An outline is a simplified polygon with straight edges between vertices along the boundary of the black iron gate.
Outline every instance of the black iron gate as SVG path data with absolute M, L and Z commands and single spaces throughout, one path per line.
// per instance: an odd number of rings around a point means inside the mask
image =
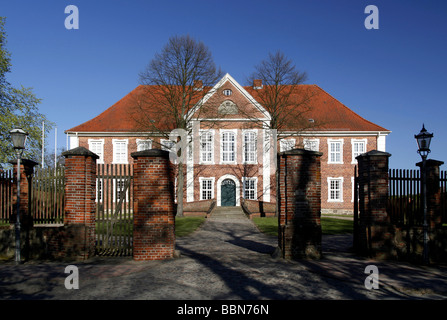
M 119 164 L 98 164 L 97 172 L 96 197 L 96 236 L 97 240 L 96 245 L 96 254 L 104 256 L 131 256 L 133 245 L 132 241 L 133 229 L 133 169 L 131 165 Z

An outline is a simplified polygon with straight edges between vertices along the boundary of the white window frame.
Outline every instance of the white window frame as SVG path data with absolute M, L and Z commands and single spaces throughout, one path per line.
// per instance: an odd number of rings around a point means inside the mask
M 256 177 L 243 177 L 242 185 L 243 187 L 243 198 L 249 200 L 257 200 L 257 188 L 258 178 Z M 253 183 L 253 198 L 249 197 L 246 197 L 246 193 L 247 189 L 246 188 L 246 182 L 248 181 L 252 181 Z
M 168 139 L 160 139 L 160 143 L 161 149 L 166 151 L 170 151 L 174 152 L 175 150 L 175 144 L 176 142 L 172 140 Z M 166 145 L 171 144 L 173 145 L 170 148 Z
M 173 152 L 175 155 L 176 153 L 176 146 L 175 148 L 176 143 L 175 141 L 168 139 L 160 139 L 160 143 L 161 149 L 162 150 L 170 152 Z M 177 164 L 177 157 L 175 157 L 174 163 Z M 171 148 L 168 147 L 168 144 L 171 145 Z
M 117 182 L 123 182 L 123 183 L 128 179 L 113 179 L 113 202 L 117 202 L 121 200 L 117 198 Z M 129 196 L 129 188 L 128 188 L 124 195 L 124 202 L 128 202 Z
M 152 149 L 152 140 L 150 139 L 136 139 L 137 149 L 137 151 L 142 151 Z M 149 146 L 147 147 L 149 148 L 144 148 L 145 145 Z
M 352 151 L 352 159 L 351 164 L 357 164 L 357 160 L 356 157 L 361 154 L 367 152 L 367 140 L 366 138 L 364 139 L 351 139 Z M 361 152 L 356 152 L 354 151 L 356 143 L 357 144 L 363 144 L 364 148 L 363 146 L 364 150 Z
M 328 164 L 343 164 L 343 150 L 344 140 L 342 139 L 328 139 Z M 339 144 L 340 148 L 339 152 L 335 151 L 336 155 L 338 152 L 340 156 L 340 158 L 337 162 L 337 160 L 332 160 L 332 153 L 333 153 L 331 149 L 333 144 Z
M 305 139 L 307 138 L 303 139 L 303 146 L 305 150 L 314 151 L 319 151 L 319 139 Z M 316 146 L 314 147 L 316 148 L 312 148 L 312 145 Z
M 283 152 L 291 150 L 295 148 L 296 144 L 296 139 L 281 139 L 280 142 L 280 152 Z
M 327 186 L 328 194 L 328 202 L 336 202 L 340 203 L 343 202 L 343 192 L 344 178 L 342 177 L 327 177 L 327 181 L 328 187 Z M 339 195 L 338 199 L 332 199 L 331 194 L 332 189 L 331 186 L 331 182 L 336 182 L 334 181 L 338 181 L 339 187 Z
M 252 129 L 250 130 L 242 130 L 242 142 L 243 148 L 242 152 L 243 162 L 245 164 L 256 164 L 257 162 L 257 149 L 258 151 L 257 144 L 257 139 L 258 135 L 256 129 Z M 253 158 L 251 159 L 247 159 L 247 142 L 245 139 L 247 135 L 251 135 L 252 133 L 254 136 L 254 141 L 249 141 L 248 143 L 252 145 L 254 148 L 254 150 L 249 150 L 249 158 Z
M 223 164 L 237 164 L 237 129 L 221 129 L 220 132 L 220 163 Z M 224 136 L 227 133 L 232 133 L 234 136 L 234 142 L 233 140 L 234 146 L 233 152 L 234 154 L 234 160 L 224 160 Z M 230 155 L 229 151 L 225 151 Z
M 200 189 L 200 200 L 206 200 L 214 199 L 214 191 L 215 181 L 215 177 L 199 177 Z M 205 189 L 203 187 L 203 182 L 211 182 L 211 190 Z M 205 199 L 203 196 L 203 192 L 205 191 L 210 191 L 211 193 L 211 198 L 207 199 Z
M 89 150 L 98 155 L 99 156 L 99 160 L 98 158 L 97 163 L 103 164 L 104 162 L 104 139 L 88 139 Z M 100 145 L 100 147 L 98 150 L 98 145 Z
M 200 156 L 199 163 L 202 164 L 214 164 L 214 130 L 200 130 L 199 132 L 200 136 L 199 137 L 200 141 L 199 145 L 200 151 Z M 206 145 L 210 147 L 210 150 L 204 150 L 203 147 L 203 142 L 202 138 L 206 136 L 207 135 L 211 135 L 211 141 L 205 141 Z M 205 160 L 203 156 L 205 152 L 207 154 L 211 157 L 206 157 L 206 159 Z
M 114 139 L 112 140 L 113 148 L 113 164 L 128 164 L 128 139 Z M 125 147 L 123 152 L 118 157 L 118 145 L 122 145 L 123 143 Z
M 104 198 L 104 190 L 103 181 L 105 180 L 97 178 L 96 181 L 96 188 L 95 197 L 95 201 L 98 202 L 102 203 Z M 98 196 L 99 194 L 99 198 L 98 200 Z M 99 187 L 99 191 L 98 189 Z

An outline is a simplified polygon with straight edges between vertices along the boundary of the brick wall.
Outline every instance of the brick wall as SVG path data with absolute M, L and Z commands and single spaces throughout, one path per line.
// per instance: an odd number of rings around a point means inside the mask
M 58 252 L 61 257 L 72 257 L 76 259 L 86 259 L 94 255 L 95 251 L 96 203 L 95 204 L 96 178 L 96 165 L 97 155 L 82 147 L 79 147 L 63 153 L 65 160 L 65 209 L 64 226 L 63 230 L 50 241 L 50 246 L 55 246 L 54 250 Z
M 174 187 L 171 164 L 169 160 L 169 153 L 161 150 L 147 150 L 139 152 L 133 153 L 134 163 L 134 215 L 133 238 L 133 258 L 138 261 L 145 260 L 160 260 L 174 257 L 175 241 L 175 217 L 174 194 Z
M 279 171 L 279 183 L 280 193 L 278 197 L 279 217 L 279 232 L 278 239 L 279 247 L 284 258 L 289 259 L 309 258 L 316 259 L 321 258 L 321 203 L 320 199 L 321 193 L 321 172 L 320 161 L 321 153 L 317 152 L 300 149 L 282 152 L 278 157 Z
M 392 244 L 389 221 L 387 211 L 388 189 L 388 159 L 390 154 L 383 152 L 373 150 L 358 157 L 359 167 L 358 166 L 359 188 L 359 211 L 360 209 L 359 222 L 358 247 L 359 253 L 366 254 L 379 258 L 386 258 L 390 256 Z

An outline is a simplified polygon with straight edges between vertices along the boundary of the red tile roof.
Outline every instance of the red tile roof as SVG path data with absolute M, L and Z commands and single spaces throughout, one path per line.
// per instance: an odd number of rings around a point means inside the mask
M 365 119 L 347 107 L 329 94 L 317 85 L 300 85 L 299 90 L 292 93 L 289 98 L 290 108 L 296 108 L 297 105 L 307 105 L 308 109 L 300 116 L 306 119 L 315 121 L 315 125 L 314 130 L 329 131 L 373 131 L 390 132 L 390 131 Z M 260 95 L 263 89 L 257 90 L 250 87 L 244 87 L 253 97 L 257 101 L 262 104 Z M 294 128 L 286 124 L 283 130 L 293 130 Z M 297 114 L 291 110 L 290 115 Z
M 140 104 L 146 94 L 156 92 L 157 86 L 144 86 L 140 85 L 116 103 L 107 109 L 96 117 L 66 131 L 67 132 L 141 132 L 148 131 L 143 129 L 140 120 L 149 119 L 158 123 L 162 123 L 165 130 L 170 131 L 176 127 L 174 123 L 169 123 L 169 117 L 160 113 L 158 108 L 144 108 L 144 112 L 133 107 Z M 316 85 L 300 85 L 301 92 L 306 92 L 310 95 L 309 104 L 311 108 L 305 115 L 306 118 L 315 120 L 316 123 L 324 123 L 320 128 L 313 128 L 322 131 L 375 131 L 388 132 L 390 131 L 365 119 L 354 112 Z M 252 86 L 243 87 L 256 100 L 262 105 L 262 100 L 259 95 L 263 89 L 254 90 Z M 291 101 L 299 101 L 300 97 L 296 94 L 291 96 Z M 203 95 L 201 92 L 193 103 L 197 103 Z M 284 127 L 285 130 L 292 130 L 295 128 L 290 128 Z

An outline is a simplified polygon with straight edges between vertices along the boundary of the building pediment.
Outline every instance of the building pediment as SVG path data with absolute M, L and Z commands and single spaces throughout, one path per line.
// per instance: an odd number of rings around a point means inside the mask
M 228 74 L 226 74 L 196 105 L 192 110 L 188 116 L 191 119 L 220 121 L 233 120 L 244 120 L 248 119 L 266 121 L 270 120 L 270 115 L 243 87 Z

